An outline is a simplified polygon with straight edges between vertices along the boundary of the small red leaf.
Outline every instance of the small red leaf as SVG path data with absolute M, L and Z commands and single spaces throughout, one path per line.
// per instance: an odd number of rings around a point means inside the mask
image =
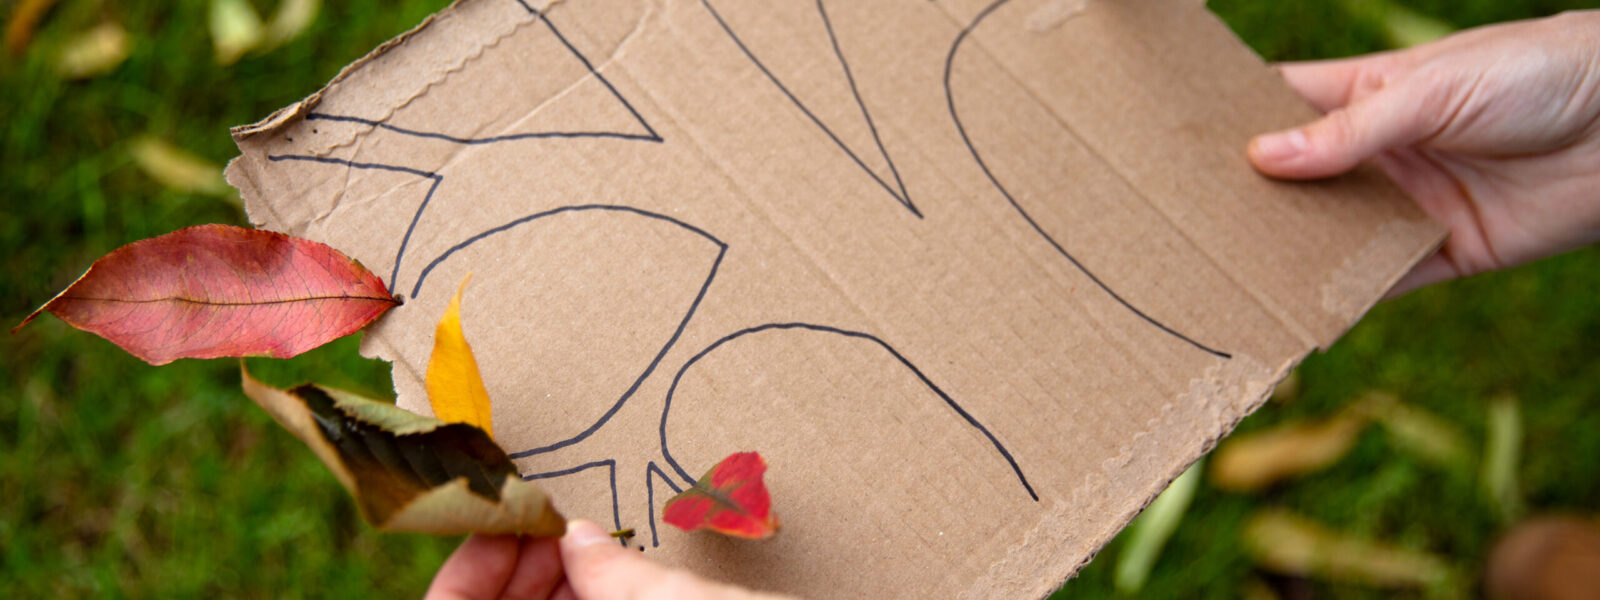
M 222 225 L 201 225 L 126 245 L 97 260 L 78 280 L 23 321 L 13 333 L 46 309 L 73 327 L 96 333 L 151 364 L 160 365 L 179 358 L 210 358 L 232 356 L 291 357 L 356 331 L 398 303 L 379 279 L 353 260 L 326 245 L 273 232 Z
M 725 458 L 688 489 L 669 500 L 663 512 L 663 521 L 686 531 L 706 528 L 727 535 L 752 539 L 761 539 L 772 536 L 779 528 L 778 518 L 772 514 L 770 496 L 762 478 L 767 466 L 758 452 L 740 452 Z

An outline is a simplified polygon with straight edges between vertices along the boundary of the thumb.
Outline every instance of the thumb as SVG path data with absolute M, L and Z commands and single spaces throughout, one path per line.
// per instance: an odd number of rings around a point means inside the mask
M 1438 127 L 1436 121 L 1443 112 L 1437 108 L 1438 102 L 1429 100 L 1430 94 L 1424 94 L 1403 82 L 1398 82 L 1393 86 L 1384 88 L 1328 113 L 1318 120 L 1301 127 L 1259 136 L 1250 142 L 1248 153 L 1251 161 L 1259 171 L 1268 176 L 1291 179 L 1313 179 L 1341 174 L 1381 152 L 1414 144 L 1431 135 Z
M 701 580 L 687 573 L 668 569 L 644 557 L 640 552 L 623 547 L 597 524 L 584 520 L 574 520 L 568 524 L 567 534 L 560 540 L 560 550 L 568 583 L 577 597 L 586 600 L 696 598 L 729 598 L 735 597 L 720 585 Z

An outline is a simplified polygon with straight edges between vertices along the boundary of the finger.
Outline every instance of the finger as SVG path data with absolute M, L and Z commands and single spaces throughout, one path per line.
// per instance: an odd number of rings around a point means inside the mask
M 1375 61 L 1375 56 L 1349 59 L 1280 63 L 1275 66 L 1285 82 L 1318 111 L 1325 113 L 1346 105 L 1350 100 L 1357 81 L 1365 69 Z
M 1460 276 L 1459 269 L 1441 252 L 1436 252 L 1416 266 L 1399 280 L 1384 296 L 1384 300 L 1396 298 L 1416 289 L 1431 284 L 1456 278 Z
M 1269 176 L 1292 179 L 1316 179 L 1341 174 L 1383 151 L 1411 145 L 1434 133 L 1443 112 L 1438 99 L 1445 96 L 1441 93 L 1429 93 L 1402 82 L 1359 99 L 1344 107 L 1335 109 L 1320 119 L 1302 127 L 1260 136 L 1251 141 L 1248 151 L 1250 159 L 1258 170 Z
M 574 520 L 568 524 L 567 533 L 560 541 L 560 552 L 568 583 L 577 596 L 589 600 L 598 600 L 652 597 L 644 595 L 649 591 L 662 589 L 668 578 L 668 570 L 645 558 L 638 552 L 630 551 L 618 545 L 601 527 L 590 521 Z
M 507 581 L 514 571 L 518 554 L 518 541 L 515 536 L 503 535 L 493 536 L 473 535 L 462 544 L 441 567 L 427 591 L 426 600 L 492 600 L 498 598 Z
M 501 593 L 501 598 L 519 599 L 546 600 L 561 582 L 563 573 L 558 542 L 555 538 L 536 538 L 528 536 L 521 539 L 518 557 L 513 572 Z

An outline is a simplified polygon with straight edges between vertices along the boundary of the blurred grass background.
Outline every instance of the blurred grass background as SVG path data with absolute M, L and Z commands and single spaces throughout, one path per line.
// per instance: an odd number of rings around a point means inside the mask
M 102 340 L 46 318 L 3 340 L 0 384 L 0 597 L 185 597 L 418 596 L 457 540 L 375 533 L 362 524 L 342 490 L 307 451 L 241 395 L 234 361 L 185 361 L 153 369 Z M 1333 414 L 1368 391 L 1385 391 L 1454 425 L 1471 444 L 1470 464 L 1445 469 L 1401 451 L 1376 428 L 1361 433 L 1349 454 L 1325 470 L 1249 494 L 1224 492 L 1204 481 L 1142 590 L 1148 597 L 1359 597 L 1396 595 L 1354 582 L 1271 574 L 1260 568 L 1239 539 L 1246 519 L 1266 507 L 1286 509 L 1345 534 L 1442 557 L 1459 576 L 1457 587 L 1401 591 L 1399 596 L 1473 594 L 1484 556 L 1506 521 L 1481 490 L 1479 463 L 1492 398 L 1516 398 L 1524 431 L 1514 487 L 1528 512 L 1595 511 L 1600 505 L 1600 250 L 1591 248 L 1517 269 L 1426 289 L 1379 307 L 1328 353 L 1311 357 L 1300 370 L 1298 390 L 1241 423 L 1240 433 Z M 77 276 L 94 259 L 123 244 L 201 222 L 245 223 L 240 209 L 226 198 L 164 186 L 138 165 L 136 140 L 153 135 L 218 166 L 236 154 L 227 127 L 252 122 L 318 89 L 343 66 L 446 4 L 446 0 L 346 0 L 324 5 L 303 34 L 271 52 L 252 53 L 225 67 L 214 60 L 209 1 L 60 0 L 39 22 L 32 41 L 0 62 L 0 112 L 5 119 L 0 182 L 0 322 L 15 323 Z M 1386 49 L 1399 41 L 1383 4 L 1367 0 L 1214 0 L 1209 5 L 1270 61 L 1343 56 Z M 252 369 L 279 385 L 312 379 L 381 396 L 390 394 L 386 366 L 357 358 L 352 338 L 289 362 L 252 361 Z M 1404 0 L 1414 13 L 1457 28 L 1544 15 L 1589 4 L 1572 0 Z M 112 22 L 127 31 L 127 57 L 104 75 L 69 81 L 57 67 L 77 35 Z M 1062 598 L 1113 597 L 1112 570 L 1124 540 L 1120 539 L 1057 595 Z M 270 16 L 284 0 L 255 0 L 255 11 Z M 25 0 L 0 3 L 9 27 Z

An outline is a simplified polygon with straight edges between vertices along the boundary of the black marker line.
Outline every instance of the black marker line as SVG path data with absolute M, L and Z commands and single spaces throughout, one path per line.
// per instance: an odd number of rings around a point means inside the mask
M 709 0 L 700 0 L 702 4 L 747 58 L 807 117 L 833 141 L 861 169 L 897 201 L 919 218 L 923 216 L 908 197 L 903 197 L 898 193 L 874 171 L 866 165 L 858 155 L 852 150 L 778 79 L 753 53 L 725 21 L 717 10 L 711 5 Z M 856 98 L 858 104 L 862 102 L 858 94 Z M 852 93 L 856 92 L 852 83 Z
M 666 462 L 691 486 L 695 480 L 670 454 L 666 431 L 673 395 L 686 372 L 697 362 L 708 354 L 724 344 L 746 335 L 772 330 L 786 330 L 797 329 L 835 334 L 853 338 L 868 340 L 877 344 L 917 376 L 922 383 L 937 394 L 944 402 L 972 427 L 984 435 L 1010 466 L 1033 501 L 1038 501 L 1038 497 L 1015 460 L 998 438 L 933 382 L 918 368 L 891 346 L 879 338 L 870 334 L 808 323 L 770 323 L 741 330 L 721 338 L 693 356 L 679 369 L 665 397 L 659 431 L 662 455 Z
M 658 539 L 654 504 L 654 498 L 652 474 L 657 475 L 676 493 L 684 491 L 652 460 L 647 466 L 646 472 L 647 502 L 649 514 L 649 523 L 651 532 L 652 548 L 661 546 Z
M 957 35 L 946 58 L 943 82 L 949 111 L 959 133 L 972 156 L 988 179 L 1025 221 L 1059 253 L 1102 290 L 1123 306 L 1148 323 L 1204 352 L 1225 359 L 1231 359 L 1231 354 L 1211 348 L 1173 329 L 1145 313 L 1123 298 L 1080 262 L 1040 226 L 1001 183 L 989 168 L 970 138 L 960 118 L 954 100 L 951 82 L 954 60 L 959 49 L 970 33 L 991 13 L 1010 0 L 996 0 L 977 15 L 971 23 Z
M 466 138 L 435 132 L 424 131 L 396 126 L 383 121 L 347 115 L 339 115 L 312 112 L 305 119 L 355 123 L 380 128 L 404 135 L 421 138 L 441 140 L 463 145 L 481 145 L 532 139 L 558 139 L 591 138 L 614 139 L 661 143 L 663 139 L 628 100 L 593 65 L 559 30 L 543 13 L 532 8 L 522 0 L 517 0 L 518 4 L 530 14 L 538 17 L 572 55 L 578 59 L 589 73 L 596 77 L 621 104 L 647 133 L 643 134 L 599 131 L 558 131 L 511 134 L 479 138 Z
M 654 371 L 680 337 L 705 297 L 727 252 L 728 245 L 704 230 L 672 217 L 627 206 L 613 205 L 579 205 L 561 207 L 522 217 L 472 236 L 444 251 L 423 269 L 412 291 L 412 299 L 420 297 L 420 289 L 434 269 L 452 255 L 480 241 L 522 225 L 547 217 L 568 212 L 601 211 L 631 214 L 669 223 L 700 236 L 717 246 L 718 253 L 694 300 L 672 335 L 632 384 L 597 421 L 582 432 L 570 438 L 547 445 L 512 453 L 511 458 L 521 458 L 550 452 L 576 444 L 591 436 L 609 421 L 636 392 L 642 384 Z
M 522 476 L 523 481 L 530 481 L 558 477 L 577 473 L 592 468 L 604 466 L 608 468 L 609 474 L 614 527 L 613 531 L 620 531 L 622 527 L 620 520 L 620 516 L 616 478 L 616 459 L 604 459 L 598 461 L 594 461 L 566 469 Z M 618 539 L 619 543 L 625 548 L 628 542 L 624 539 Z
M 405 173 L 427 178 L 432 180 L 430 187 L 416 210 L 396 252 L 394 266 L 388 284 L 391 290 L 398 288 L 398 275 L 404 255 L 410 240 L 424 211 L 443 181 L 443 176 L 436 173 L 401 166 L 373 163 L 359 163 L 343 159 L 303 155 L 285 155 L 273 156 L 269 155 L 267 160 L 275 162 L 286 160 L 292 160 L 341 165 L 358 169 L 381 170 Z
M 542 12 L 532 8 L 523 0 L 516 0 L 519 5 L 531 14 L 537 16 L 569 51 L 580 60 L 587 70 L 598 79 L 646 130 L 654 141 L 659 142 L 663 140 L 659 135 L 625 97 L 614 87 L 612 83 L 597 70 L 585 55 L 580 52 L 560 31 L 548 17 Z
M 321 113 L 308 113 L 306 120 L 317 120 L 354 123 L 381 128 L 405 135 L 421 138 L 442 140 L 463 145 L 482 145 L 530 139 L 570 138 L 606 138 L 639 141 L 662 142 L 661 138 L 653 134 L 632 134 L 628 133 L 579 131 L 573 132 L 540 132 L 502 135 L 480 138 L 464 138 L 440 133 L 423 131 L 400 127 L 382 121 L 352 116 Z
M 817 0 L 817 7 L 835 54 L 838 59 L 851 90 L 852 95 L 859 107 L 879 152 L 886 162 L 900 191 L 899 198 L 905 206 L 920 218 L 922 214 L 913 204 L 899 172 L 883 143 L 875 123 L 860 94 L 859 90 L 826 11 L 822 0 Z

